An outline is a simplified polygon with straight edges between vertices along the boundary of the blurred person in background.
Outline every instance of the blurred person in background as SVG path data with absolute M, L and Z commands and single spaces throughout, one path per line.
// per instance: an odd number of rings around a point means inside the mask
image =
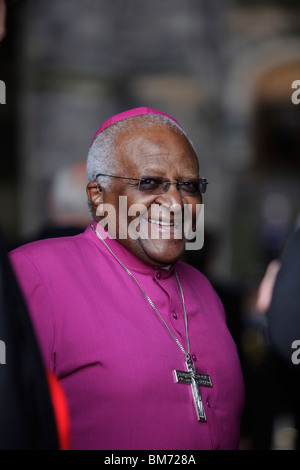
M 273 345 L 283 358 L 290 363 L 293 350 L 292 343 L 296 340 L 300 340 L 300 298 L 299 294 L 300 286 L 300 228 L 297 228 L 288 241 L 280 259 L 274 259 L 268 265 L 258 290 L 256 305 L 257 311 L 267 315 L 269 336 Z
M 86 188 L 86 159 L 75 162 L 61 168 L 54 174 L 47 197 L 46 206 L 46 219 L 35 233 L 31 233 L 27 238 L 22 238 L 10 246 L 10 250 L 22 245 L 36 240 L 76 235 L 82 233 L 90 221 L 90 216 L 87 203 Z
M 48 206 L 49 222 L 39 235 L 39 238 L 46 238 L 69 235 L 76 235 L 82 232 L 90 222 L 90 216 L 87 205 L 86 189 L 86 159 L 72 163 L 58 170 L 54 176 L 51 186 L 48 198 Z
M 300 228 L 298 227 L 287 239 L 280 255 L 269 263 L 259 286 L 257 294 L 256 307 L 257 311 L 265 317 L 268 343 L 272 353 L 272 393 L 274 406 L 273 411 L 274 422 L 278 416 L 285 414 L 289 415 L 295 430 L 295 436 L 292 444 L 298 451 L 300 447 L 300 409 L 298 396 L 300 387 L 299 363 L 300 353 L 300 298 L 299 294 L 300 286 Z M 282 400 L 283 393 L 288 396 L 288 400 Z M 278 381 L 279 376 L 284 377 L 284 381 Z
M 293 345 L 294 341 L 299 341 L 298 348 L 300 343 L 300 228 L 298 228 L 292 236 L 284 253 L 277 272 L 273 277 L 272 281 L 273 285 L 272 292 L 267 310 L 269 332 L 271 341 L 278 351 L 287 361 L 291 362 L 293 353 L 295 348 Z

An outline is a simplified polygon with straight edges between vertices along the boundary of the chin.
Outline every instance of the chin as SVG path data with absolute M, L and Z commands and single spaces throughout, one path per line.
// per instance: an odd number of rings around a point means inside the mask
M 155 244 L 153 241 L 149 247 L 148 243 L 147 246 L 143 246 L 143 251 L 152 262 L 151 264 L 158 266 L 167 266 L 176 262 L 183 255 L 185 246 L 182 242 L 179 245 L 178 240 L 174 240 L 171 244 L 169 239 L 167 244 L 162 241 L 157 240 Z

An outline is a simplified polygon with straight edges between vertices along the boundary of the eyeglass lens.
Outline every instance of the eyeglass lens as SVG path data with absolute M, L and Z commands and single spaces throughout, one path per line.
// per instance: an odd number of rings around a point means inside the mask
M 171 184 L 175 184 L 177 189 L 183 194 L 188 195 L 195 195 L 202 194 L 206 192 L 208 182 L 207 182 L 206 178 L 202 178 L 192 181 L 181 181 L 174 183 L 170 182 L 168 179 L 157 177 L 147 177 L 139 179 L 135 178 L 124 177 L 113 175 L 109 175 L 100 173 L 96 175 L 96 179 L 100 176 L 109 177 L 127 180 L 138 180 L 138 189 L 143 192 L 146 192 L 154 194 L 162 194 L 168 191 Z
M 168 191 L 171 184 L 175 184 L 177 189 L 183 194 L 188 195 L 197 195 L 206 191 L 207 181 L 204 179 L 193 181 L 184 181 L 173 183 L 167 180 L 160 178 L 154 178 L 142 178 L 139 182 L 139 190 L 143 192 L 148 192 L 154 194 L 161 194 Z

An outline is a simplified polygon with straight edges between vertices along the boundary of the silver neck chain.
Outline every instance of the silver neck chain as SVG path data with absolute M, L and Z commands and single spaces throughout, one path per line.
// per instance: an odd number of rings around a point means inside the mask
M 166 327 L 170 334 L 185 356 L 188 358 L 190 357 L 190 349 L 188 333 L 187 320 L 187 316 L 184 297 L 182 287 L 179 280 L 176 270 L 174 269 L 175 274 L 176 278 L 179 288 L 182 301 L 183 308 L 186 333 L 187 352 L 181 343 L 167 324 L 151 299 L 128 268 L 120 261 L 101 236 L 93 225 L 91 223 L 91 226 L 94 231 L 99 239 L 112 255 L 115 259 L 123 268 L 127 273 L 135 282 L 143 294 L 161 322 Z

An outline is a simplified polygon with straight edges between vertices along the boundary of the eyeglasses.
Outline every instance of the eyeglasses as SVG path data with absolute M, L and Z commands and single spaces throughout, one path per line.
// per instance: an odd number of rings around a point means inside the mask
M 159 195 L 164 193 L 169 190 L 170 185 L 176 185 L 176 189 L 180 191 L 182 195 L 191 196 L 195 196 L 206 192 L 208 182 L 207 182 L 206 178 L 198 178 L 191 180 L 185 180 L 172 183 L 169 179 L 164 178 L 160 177 L 154 177 L 150 176 L 138 179 L 104 174 L 100 173 L 96 175 L 96 179 L 101 176 L 121 179 L 135 181 L 139 182 L 134 185 L 138 186 L 138 190 L 144 193 L 155 194 Z

